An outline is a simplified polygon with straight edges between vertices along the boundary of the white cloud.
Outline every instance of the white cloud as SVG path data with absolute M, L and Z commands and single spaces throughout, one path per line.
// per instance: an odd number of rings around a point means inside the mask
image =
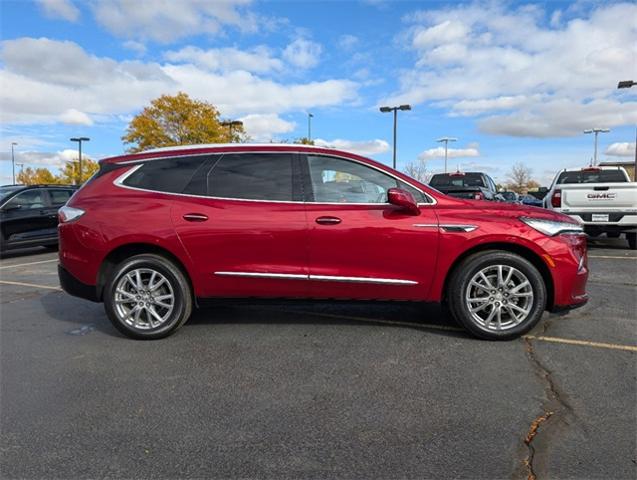
M 15 163 L 22 163 L 26 166 L 42 166 L 58 168 L 63 166 L 68 161 L 76 161 L 78 157 L 78 151 L 75 149 L 66 149 L 54 152 L 30 151 L 15 151 Z M 11 161 L 11 156 L 10 152 L 0 152 L 0 160 L 5 161 Z M 83 153 L 83 159 L 85 156 Z
M 349 80 L 331 79 L 306 83 L 283 84 L 245 71 L 211 72 L 191 64 L 174 65 L 135 61 L 117 61 L 88 54 L 78 44 L 45 39 L 24 38 L 2 42 L 0 49 L 0 60 L 3 66 L 0 70 L 0 116 L 3 123 L 42 123 L 59 121 L 59 116 L 71 109 L 89 113 L 94 118 L 104 115 L 125 115 L 134 112 L 158 96 L 183 91 L 195 98 L 211 102 L 225 115 L 234 116 L 252 114 L 280 113 L 341 104 L 356 100 L 358 84 Z
M 383 153 L 389 150 L 389 144 L 384 140 L 377 139 L 362 141 L 357 141 L 342 139 L 326 140 L 318 138 L 314 140 L 315 145 L 323 147 L 329 147 L 347 151 L 361 155 L 374 155 Z
M 191 63 L 206 70 L 227 72 L 235 70 L 242 70 L 257 73 L 266 73 L 274 70 L 278 70 L 282 69 L 283 65 L 282 61 L 272 56 L 268 48 L 264 46 L 260 46 L 255 48 L 250 51 L 245 51 L 234 48 L 224 48 L 204 50 L 197 47 L 188 46 L 176 51 L 169 51 L 164 54 L 164 57 L 171 62 L 184 63 Z
M 608 146 L 608 147 L 604 153 L 610 156 L 633 157 L 635 156 L 636 146 L 634 142 L 621 142 L 617 143 L 614 143 Z
M 339 47 L 344 50 L 350 50 L 357 46 L 359 42 L 359 38 L 353 35 L 349 34 L 345 34 L 340 36 L 337 43 Z
M 115 35 L 128 38 L 148 39 L 160 42 L 170 42 L 183 37 L 204 33 L 211 34 L 218 34 L 224 25 L 234 26 L 241 30 L 252 31 L 257 29 L 257 17 L 242 8 L 251 3 L 250 0 L 235 0 L 213 1 L 191 0 L 97 0 L 92 4 L 96 21 Z
M 297 124 L 282 119 L 275 114 L 250 114 L 238 119 L 243 122 L 246 133 L 255 141 L 270 141 L 277 135 L 292 132 L 295 128 Z
M 69 125 L 85 125 L 89 126 L 93 124 L 93 120 L 85 113 L 75 109 L 71 108 L 62 113 L 59 117 L 59 120 L 63 123 Z
M 452 148 L 448 148 L 447 154 L 448 158 L 478 157 L 480 154 L 477 144 L 473 144 L 465 148 L 458 149 Z M 419 154 L 418 159 L 425 160 L 433 158 L 445 158 L 445 151 L 444 147 L 436 147 L 424 151 Z
M 412 13 L 406 20 L 412 24 L 404 36 L 412 47 L 417 57 L 413 68 L 402 72 L 399 90 L 389 98 L 381 101 L 395 104 L 432 102 L 448 106 L 452 115 L 480 116 L 479 126 L 483 131 L 494 134 L 530 136 L 563 136 L 580 134 L 582 124 L 610 127 L 635 123 L 637 119 L 637 105 L 628 94 L 622 96 L 614 89 L 618 78 L 632 78 L 635 74 L 636 45 L 634 39 L 637 34 L 637 5 L 633 3 L 600 4 L 587 13 L 571 12 L 558 15 L 547 26 L 545 13 L 540 6 L 523 6 L 511 10 L 509 4 L 491 3 L 472 3 Z M 568 106 L 572 111 L 559 111 Z
M 289 44 L 283 51 L 283 58 L 288 62 L 294 66 L 305 69 L 314 67 L 318 64 L 320 56 L 322 52 L 322 46 L 319 44 L 303 38 L 298 38 Z
M 122 46 L 127 49 L 134 52 L 135 53 L 139 56 L 141 56 L 145 54 L 147 50 L 147 48 L 143 43 L 136 41 L 132 40 L 128 40 L 123 43 Z
M 69 0 L 37 0 L 40 7 L 46 16 L 50 18 L 59 18 L 73 22 L 77 21 L 80 15 L 79 9 Z

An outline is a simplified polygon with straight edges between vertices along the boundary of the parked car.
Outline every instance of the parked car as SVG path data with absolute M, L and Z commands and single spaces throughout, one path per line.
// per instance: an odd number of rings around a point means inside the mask
M 586 240 L 581 226 L 563 214 L 503 203 L 471 201 L 450 197 L 386 166 L 352 153 L 304 145 L 234 144 L 166 148 L 101 160 L 99 172 L 60 209 L 60 285 L 70 294 L 104 303 L 107 315 L 120 333 L 139 339 L 161 338 L 172 333 L 188 319 L 193 308 L 211 298 L 284 298 L 394 300 L 446 302 L 455 318 L 476 336 L 489 339 L 509 339 L 525 333 L 538 322 L 544 310 L 563 310 L 586 303 L 585 285 L 587 280 Z
M 457 172 L 451 173 L 443 173 L 433 175 L 429 183 L 430 186 L 445 194 L 458 198 L 468 199 L 483 200 L 501 201 L 503 197 L 498 197 L 496 185 L 489 175 L 478 172 Z
M 520 197 L 521 204 L 538 207 L 543 207 L 543 201 L 532 195 L 527 194 Z
M 502 201 L 519 204 L 521 201 L 520 197 L 516 192 L 510 191 L 502 191 L 497 193 L 502 197 Z
M 18 185 L 6 185 L 0 187 L 0 251 L 37 246 L 56 246 L 58 242 L 57 229 L 58 219 L 57 210 L 64 205 L 78 187 L 67 185 L 34 185 L 30 186 Z
M 594 237 L 604 233 L 609 237 L 616 238 L 624 234 L 631 249 L 637 249 L 637 183 L 631 182 L 626 170 L 621 167 L 606 166 L 564 170 L 557 174 L 544 200 L 545 206 L 552 210 L 567 214 L 584 225 L 585 232 Z

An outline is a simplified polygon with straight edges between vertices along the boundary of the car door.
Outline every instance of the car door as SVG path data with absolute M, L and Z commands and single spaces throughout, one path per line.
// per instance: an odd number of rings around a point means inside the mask
M 3 243 L 14 245 L 37 243 L 37 241 L 50 238 L 51 234 L 47 217 L 48 199 L 43 188 L 33 188 L 18 193 L 3 204 L 1 209 L 2 221 L 2 229 Z
M 58 219 L 57 212 L 61 207 L 65 205 L 72 195 L 74 190 L 70 188 L 47 188 L 45 189 L 48 195 L 49 203 L 48 207 L 46 210 L 46 215 L 48 223 L 48 228 L 50 228 L 53 236 L 57 236 L 57 229 Z
M 333 156 L 308 154 L 303 160 L 309 235 L 309 267 L 311 294 L 315 297 L 332 298 L 385 299 L 425 300 L 435 272 L 438 249 L 438 222 L 433 200 L 412 186 L 381 170 L 358 161 Z M 387 202 L 387 189 L 396 187 L 406 189 L 416 196 L 420 206 L 420 214 L 413 215 Z
M 203 189 L 203 195 L 177 197 L 172 209 L 172 217 L 178 236 L 192 259 L 199 283 L 199 295 L 211 297 L 303 297 L 308 295 L 307 246 L 307 223 L 301 191 L 301 181 L 297 155 L 284 152 L 266 153 L 227 153 L 216 157 L 208 170 L 193 181 Z

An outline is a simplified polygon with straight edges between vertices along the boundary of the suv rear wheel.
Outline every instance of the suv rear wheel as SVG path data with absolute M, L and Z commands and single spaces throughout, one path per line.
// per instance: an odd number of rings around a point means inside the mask
M 456 269 L 449 284 L 448 301 L 450 309 L 455 319 L 476 336 L 484 339 L 503 340 L 514 338 L 527 332 L 537 324 L 546 308 L 547 298 L 546 288 L 543 278 L 535 266 L 519 255 L 504 251 L 488 251 L 475 254 L 464 260 Z
M 131 257 L 117 265 L 108 280 L 104 295 L 105 310 L 113 325 L 124 335 L 138 339 L 156 339 L 165 337 L 173 333 L 186 322 L 192 312 L 192 294 L 188 281 L 180 269 L 169 260 L 159 255 L 151 254 L 142 254 Z

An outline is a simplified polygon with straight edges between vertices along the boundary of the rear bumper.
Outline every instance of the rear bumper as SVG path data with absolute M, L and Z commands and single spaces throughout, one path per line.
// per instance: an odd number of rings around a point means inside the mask
M 83 283 L 66 270 L 63 266 L 58 264 L 58 275 L 61 287 L 67 293 L 71 295 L 95 302 L 100 302 L 95 288 L 97 287 Z

